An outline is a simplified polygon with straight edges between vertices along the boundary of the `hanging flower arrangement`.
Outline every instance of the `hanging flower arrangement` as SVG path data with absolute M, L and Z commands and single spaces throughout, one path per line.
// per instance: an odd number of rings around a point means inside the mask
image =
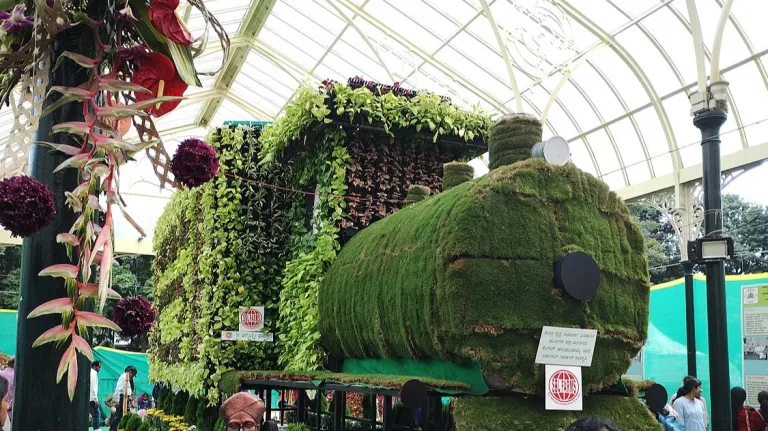
M 156 318 L 156 312 L 152 307 L 148 300 L 142 296 L 122 298 L 114 307 L 112 319 L 122 330 L 123 335 L 130 337 L 146 334 L 152 327 Z
M 151 119 L 168 113 L 177 107 L 189 85 L 199 85 L 198 73 L 192 60 L 193 38 L 176 11 L 178 0 L 119 0 L 110 3 L 102 0 L 78 1 L 79 5 L 92 5 L 98 12 L 91 18 L 81 11 L 88 9 L 69 10 L 73 2 L 58 0 L 33 0 L 26 3 L 30 10 L 21 5 L 0 14 L 0 74 L 9 79 L 0 79 L 0 102 L 7 102 L 9 94 L 24 74 L 33 73 L 40 60 L 50 55 L 55 34 L 74 26 L 89 29 L 93 37 L 82 40 L 96 53 L 88 56 L 78 52 L 62 52 L 51 67 L 55 70 L 67 61 L 91 71 L 89 79 L 77 87 L 52 86 L 49 92 L 61 95 L 41 115 L 45 115 L 68 103 L 82 104 L 83 120 L 60 123 L 53 126 L 50 133 L 65 137 L 55 143 L 39 142 L 67 156 L 54 172 L 76 169 L 81 182 L 75 189 L 65 193 L 65 204 L 78 216 L 69 231 L 59 233 L 55 240 L 65 248 L 72 261 L 44 268 L 37 276 L 63 278 L 67 296 L 40 305 L 25 317 L 32 318 L 47 315 L 61 315 L 61 323 L 45 332 L 33 342 L 33 347 L 53 342 L 63 347 L 63 354 L 58 360 L 57 383 L 66 375 L 70 400 L 74 397 L 78 373 L 78 353 L 93 361 L 93 352 L 83 334 L 91 328 L 102 327 L 124 332 L 128 336 L 146 332 L 154 320 L 154 311 L 145 298 L 130 298 L 119 303 L 115 311 L 116 323 L 87 309 L 94 302 L 101 311 L 107 299 L 120 299 L 119 295 L 110 289 L 114 250 L 114 220 L 116 210 L 144 236 L 143 230 L 129 215 L 120 194 L 119 168 L 142 151 L 164 151 Z M 15 236 L 28 236 L 40 231 L 56 216 L 53 194 L 41 183 L 31 177 L 17 176 L 0 181 L 0 223 Z M 187 145 L 178 162 L 181 181 L 191 184 L 209 180 L 218 170 L 218 160 L 214 151 L 204 143 Z M 191 3 L 200 10 L 204 19 L 221 38 L 226 60 L 230 38 L 200 0 Z M 122 139 L 132 124 L 138 125 L 139 144 Z M 205 37 L 194 50 L 202 51 Z M 5 53 L 9 48 L 19 52 Z M 161 176 L 161 183 L 170 180 Z
M 171 170 L 178 182 L 188 187 L 195 187 L 210 181 L 218 173 L 219 167 L 219 162 L 218 157 L 214 149 L 207 143 L 199 139 L 192 138 L 184 141 L 180 144 L 172 161 Z
M 52 221 L 56 214 L 53 195 L 49 189 L 42 183 L 28 176 L 16 176 L 0 180 L 0 224 L 10 232 L 12 236 L 23 237 L 29 236 L 42 230 Z

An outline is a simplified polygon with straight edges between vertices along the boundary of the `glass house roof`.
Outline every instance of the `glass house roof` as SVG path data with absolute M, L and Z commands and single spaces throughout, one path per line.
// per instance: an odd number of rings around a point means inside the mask
M 701 163 L 700 132 L 693 126 L 688 95 L 696 90 L 697 72 L 691 23 L 685 0 L 207 0 L 205 4 L 216 16 L 232 38 L 231 53 L 218 76 L 202 78 L 202 87 L 189 89 L 186 100 L 176 110 L 155 121 L 171 155 L 180 139 L 205 135 L 208 128 L 230 120 L 273 121 L 280 117 L 301 85 L 315 85 L 327 78 L 343 81 L 357 75 L 380 82 L 399 82 L 404 86 L 449 96 L 456 104 L 468 107 L 477 104 L 495 113 L 529 112 L 545 120 L 544 137 L 560 135 L 570 142 L 573 162 L 619 191 L 635 188 L 674 177 Z M 765 69 L 768 40 L 764 19 L 768 12 L 766 0 L 733 0 L 730 16 L 725 25 L 720 62 L 723 79 L 729 81 L 729 118 L 722 130 L 722 156 L 744 157 L 744 163 L 768 158 L 768 110 L 759 107 L 768 100 L 768 74 Z M 694 0 L 703 34 L 705 65 L 709 72 L 717 25 L 726 0 Z M 142 160 L 126 178 L 128 195 L 167 199 L 171 192 L 159 190 L 148 160 Z M 199 70 L 215 70 L 222 65 L 223 54 L 212 31 L 210 45 L 196 61 Z M 204 32 L 205 24 L 196 8 L 185 10 L 192 33 Z M 12 123 L 13 110 L 0 110 L 0 136 L 7 136 Z M 474 160 L 479 175 L 488 171 L 483 160 Z

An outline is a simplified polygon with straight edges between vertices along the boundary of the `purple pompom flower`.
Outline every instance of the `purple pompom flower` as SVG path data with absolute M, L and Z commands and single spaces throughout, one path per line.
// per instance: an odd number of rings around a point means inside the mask
M 202 140 L 194 138 L 190 138 L 182 142 L 178 148 L 171 163 L 171 171 L 174 175 L 177 181 L 188 187 L 195 187 L 209 181 L 217 175 L 219 168 L 219 161 L 215 150 L 208 144 Z
M 42 183 L 30 177 L 21 175 L 3 179 L 0 183 L 0 224 L 11 232 L 12 236 L 23 237 L 32 235 L 42 230 L 52 221 L 56 214 L 53 195 L 49 189 Z
M 0 27 L 4 31 L 12 33 L 19 33 L 24 31 L 33 27 L 34 21 L 32 17 L 26 15 L 26 7 L 23 5 L 16 5 L 10 13 L 6 12 L 0 12 L 0 20 L 3 21 Z

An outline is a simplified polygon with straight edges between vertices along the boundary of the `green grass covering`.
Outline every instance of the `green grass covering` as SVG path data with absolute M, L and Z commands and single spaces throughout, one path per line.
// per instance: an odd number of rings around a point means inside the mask
M 661 431 L 662 427 L 650 414 L 647 408 L 637 398 L 616 396 L 595 395 L 584 397 L 584 410 L 580 412 L 545 411 L 543 399 L 532 397 L 526 399 L 518 398 L 494 398 L 468 397 L 457 399 L 455 411 L 456 429 L 466 431 L 562 431 L 573 422 L 584 417 L 599 416 L 613 420 L 623 431 Z
M 406 203 L 409 204 L 418 202 L 422 200 L 426 197 L 430 195 L 430 191 L 429 187 L 421 185 L 413 185 L 409 187 L 406 197 Z
M 527 114 L 511 114 L 501 118 L 492 126 L 489 141 L 489 168 L 493 170 L 499 167 L 525 160 L 531 157 L 531 148 L 542 139 L 542 125 L 537 118 Z
M 435 357 L 459 363 L 476 360 L 487 375 L 497 375 L 520 390 L 532 392 L 543 390 L 544 366 L 533 364 L 542 325 L 598 329 L 598 338 L 592 366 L 584 369 L 585 391 L 593 392 L 618 381 L 645 340 L 648 322 L 649 284 L 642 234 L 629 218 L 628 210 L 606 184 L 572 166 L 555 167 L 538 158 L 495 169 L 485 176 L 408 207 L 358 233 L 342 250 L 324 279 L 319 294 L 320 328 L 324 345 L 335 357 L 362 358 L 412 358 Z M 602 282 L 597 294 L 588 302 L 575 301 L 553 286 L 553 265 L 564 253 L 582 250 L 593 256 L 601 268 Z
M 249 380 L 267 380 L 303 382 L 321 381 L 339 383 L 346 385 L 356 385 L 398 390 L 413 377 L 396 375 L 348 374 L 317 371 L 305 372 L 263 371 L 231 371 L 222 375 L 219 385 L 221 391 L 227 393 L 237 392 L 242 381 Z M 423 378 L 419 378 L 427 387 L 439 390 L 456 391 L 461 392 L 469 389 L 469 385 L 461 382 Z
M 443 191 L 446 191 L 462 183 L 472 180 L 474 175 L 474 168 L 470 165 L 466 163 L 453 162 L 451 163 L 447 163 L 443 165 L 444 176 L 443 177 Z

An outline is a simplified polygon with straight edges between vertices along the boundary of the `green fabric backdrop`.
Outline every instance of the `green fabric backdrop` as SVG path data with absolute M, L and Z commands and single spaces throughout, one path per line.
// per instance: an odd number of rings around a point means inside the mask
M 145 392 L 151 395 L 152 391 L 152 385 L 149 381 L 149 367 L 147 354 L 128 352 L 97 346 L 94 350 L 94 359 L 102 362 L 102 368 L 99 374 L 99 398 L 101 402 L 102 417 L 109 417 L 109 411 L 103 402 L 114 391 L 118 378 L 128 365 L 132 365 L 138 369 L 138 375 L 134 381 L 135 389 L 139 395 Z M 15 355 L 16 345 L 17 312 L 9 310 L 0 310 L 0 351 L 9 355 Z

